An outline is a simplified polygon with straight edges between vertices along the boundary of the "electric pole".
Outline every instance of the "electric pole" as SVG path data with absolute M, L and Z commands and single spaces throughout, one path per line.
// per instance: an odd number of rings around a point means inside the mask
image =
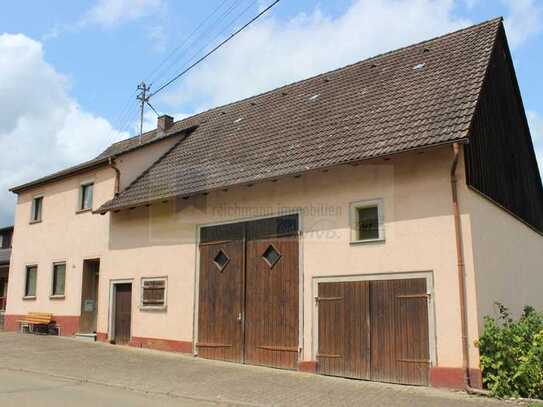
M 150 96 L 149 97 L 148 93 L 150 89 L 150 86 L 146 85 L 146 83 L 142 81 L 138 86 L 137 88 L 140 92 L 137 97 L 137 98 L 140 102 L 140 125 L 139 144 L 143 143 L 142 142 L 143 127 L 144 113 L 144 107 L 147 102 L 148 105 Z

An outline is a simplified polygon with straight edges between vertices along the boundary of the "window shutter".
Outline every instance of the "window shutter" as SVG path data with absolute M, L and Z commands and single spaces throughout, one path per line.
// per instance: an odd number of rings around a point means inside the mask
M 142 300 L 144 306 L 163 306 L 165 302 L 165 290 L 166 284 L 165 280 L 147 280 L 143 282 L 143 302 Z

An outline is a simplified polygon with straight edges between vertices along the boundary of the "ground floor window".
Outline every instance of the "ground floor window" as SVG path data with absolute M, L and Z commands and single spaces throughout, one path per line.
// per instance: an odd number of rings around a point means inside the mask
M 36 265 L 26 266 L 26 272 L 25 293 L 25 297 L 35 297 L 36 295 L 37 272 L 38 269 Z
M 167 304 L 166 300 L 167 278 L 142 278 L 141 301 L 141 309 L 165 309 Z
M 66 263 L 55 263 L 53 266 L 52 292 L 52 296 L 65 296 L 65 283 L 66 267 Z

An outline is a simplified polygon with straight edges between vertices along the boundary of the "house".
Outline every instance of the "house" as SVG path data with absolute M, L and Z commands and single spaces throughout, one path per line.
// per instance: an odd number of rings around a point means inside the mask
M 32 310 L 53 312 L 63 334 L 94 330 L 99 341 L 190 353 L 200 357 L 385 382 L 453 387 L 481 387 L 478 350 L 474 344 L 482 329 L 484 315 L 494 314 L 494 301 L 500 301 L 518 313 L 526 303 L 543 309 L 541 264 L 543 259 L 543 188 L 502 21 L 497 19 L 392 52 L 178 121 L 160 116 L 156 130 L 114 145 L 92 161 L 12 189 L 18 196 L 15 239 L 6 326 L 15 330 L 18 316 Z
M 4 313 L 6 308 L 8 279 L 9 275 L 9 269 L 11 253 L 11 243 L 14 229 L 12 225 L 8 227 L 0 228 L 0 330 L 3 326 Z

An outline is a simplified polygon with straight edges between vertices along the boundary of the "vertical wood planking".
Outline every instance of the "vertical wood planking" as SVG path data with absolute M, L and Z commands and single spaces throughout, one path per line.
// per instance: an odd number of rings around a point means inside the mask
M 299 304 L 298 287 L 299 283 L 298 268 L 298 236 L 288 236 L 263 239 L 252 239 L 247 241 L 246 293 L 245 326 L 245 359 L 246 363 L 293 369 L 297 368 L 298 356 L 298 336 Z M 272 267 L 264 260 L 263 255 L 271 244 L 281 255 L 280 259 Z
M 132 299 L 132 285 L 128 283 L 126 284 L 115 284 L 115 291 L 115 343 L 120 344 L 127 344 L 131 338 L 131 321 Z
M 199 297 L 198 334 L 197 350 L 199 356 L 206 358 L 237 362 L 241 362 L 241 322 L 237 319 L 242 311 L 241 305 L 243 241 L 238 240 L 234 241 L 205 244 L 200 246 L 200 274 Z M 228 256 L 229 261 L 221 272 L 214 263 L 214 259 L 221 250 Z

